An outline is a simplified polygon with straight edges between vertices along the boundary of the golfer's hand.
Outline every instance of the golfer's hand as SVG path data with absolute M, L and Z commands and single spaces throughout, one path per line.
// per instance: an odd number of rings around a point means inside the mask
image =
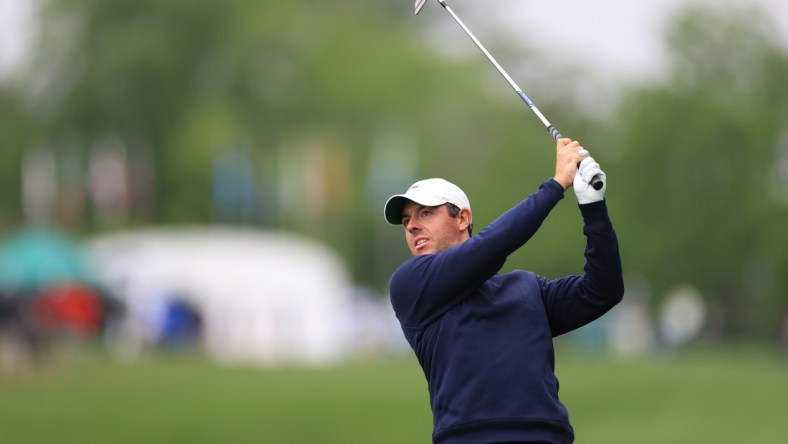
M 579 142 L 566 138 L 557 139 L 556 146 L 556 166 L 554 179 L 566 190 L 573 185 L 574 178 L 578 169 L 578 165 L 585 157 L 580 155 L 581 150 L 586 157 L 589 153 L 583 149 Z
M 579 204 L 585 204 L 599 201 L 604 199 L 607 184 L 606 175 L 601 169 L 598 163 L 591 157 L 585 157 L 580 163 L 574 178 L 573 183 L 574 191 L 577 197 Z M 603 185 L 601 189 L 597 190 L 592 187 L 590 182 L 594 176 L 598 176 L 602 181 Z

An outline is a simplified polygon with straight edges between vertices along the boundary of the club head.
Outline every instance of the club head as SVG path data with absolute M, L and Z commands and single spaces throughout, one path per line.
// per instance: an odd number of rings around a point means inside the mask
M 426 3 L 427 0 L 415 0 L 415 15 L 418 15 L 421 10 Z

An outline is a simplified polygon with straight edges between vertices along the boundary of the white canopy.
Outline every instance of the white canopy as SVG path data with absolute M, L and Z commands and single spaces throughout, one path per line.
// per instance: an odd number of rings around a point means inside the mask
M 347 333 L 352 291 L 344 264 L 335 254 L 319 243 L 291 235 L 254 229 L 204 227 L 183 229 L 163 228 L 125 232 L 100 236 L 92 240 L 88 246 L 101 274 L 111 290 L 127 304 L 128 318 L 122 334 L 138 346 L 152 335 L 153 323 L 165 299 L 176 292 L 199 309 L 204 324 L 203 341 L 208 353 L 220 361 L 271 364 L 287 362 L 321 364 L 333 362 L 345 356 L 350 345 Z

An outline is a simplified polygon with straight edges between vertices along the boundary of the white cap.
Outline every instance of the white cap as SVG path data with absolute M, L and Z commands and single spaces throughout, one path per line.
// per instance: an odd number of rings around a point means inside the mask
M 438 206 L 446 203 L 450 203 L 461 209 L 470 209 L 470 204 L 468 199 L 464 192 L 457 186 L 441 178 L 432 178 L 419 181 L 410 186 L 406 193 L 392 196 L 387 201 L 384 207 L 384 215 L 388 223 L 399 226 L 402 222 L 402 210 L 406 200 L 409 200 L 425 206 Z

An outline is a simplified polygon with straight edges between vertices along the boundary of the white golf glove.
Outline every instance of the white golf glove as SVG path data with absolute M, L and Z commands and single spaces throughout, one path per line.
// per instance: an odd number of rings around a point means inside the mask
M 587 204 L 603 200 L 605 193 L 607 184 L 606 175 L 601 169 L 599 164 L 591 157 L 585 157 L 580 163 L 573 182 L 573 188 L 578 200 L 579 204 Z M 590 185 L 590 182 L 594 176 L 599 176 L 603 183 L 602 189 L 597 190 Z

